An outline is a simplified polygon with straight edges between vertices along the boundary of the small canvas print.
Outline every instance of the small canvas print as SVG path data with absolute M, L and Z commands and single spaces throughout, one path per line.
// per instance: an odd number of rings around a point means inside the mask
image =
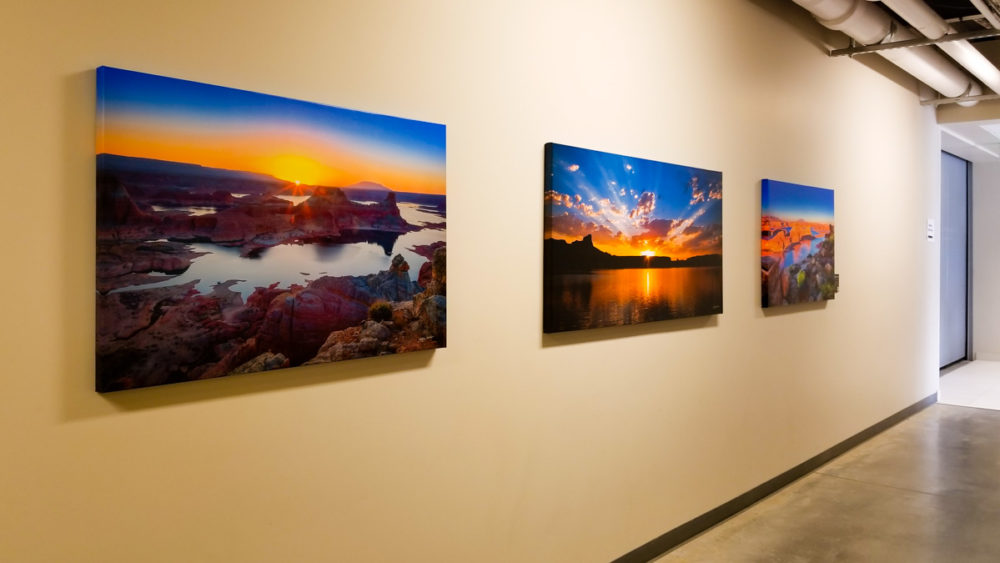
M 722 176 L 719 172 L 551 143 L 546 148 L 544 252 L 543 329 L 546 333 L 615 326 L 722 313 Z
M 97 71 L 96 390 L 104 392 L 443 347 L 446 342 L 446 277 L 445 126 L 102 66 Z
M 833 299 L 837 290 L 837 281 L 834 264 L 834 190 L 764 179 L 761 184 L 761 233 L 762 307 L 771 307 Z

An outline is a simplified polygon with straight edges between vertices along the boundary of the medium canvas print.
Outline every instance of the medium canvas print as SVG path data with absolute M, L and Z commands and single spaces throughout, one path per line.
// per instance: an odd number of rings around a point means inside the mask
M 761 184 L 761 233 L 762 307 L 771 307 L 834 299 L 837 287 L 834 263 L 834 190 L 764 179 Z
M 446 274 L 445 129 L 443 125 L 361 112 L 263 94 L 102 66 L 97 71 L 96 389 L 103 392 L 436 348 L 446 345 Z
M 643 159 L 559 144 L 546 144 L 544 253 L 543 330 L 547 333 L 623 325 L 722 313 L 722 172 Z

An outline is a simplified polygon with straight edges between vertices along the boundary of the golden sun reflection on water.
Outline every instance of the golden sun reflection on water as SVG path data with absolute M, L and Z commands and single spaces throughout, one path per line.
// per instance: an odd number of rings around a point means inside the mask
M 722 311 L 721 267 L 693 267 L 689 268 L 644 268 L 595 271 L 589 274 L 571 274 L 555 276 L 546 290 L 546 298 L 551 303 L 552 322 L 557 326 L 556 330 L 570 330 L 629 324 L 718 313 Z

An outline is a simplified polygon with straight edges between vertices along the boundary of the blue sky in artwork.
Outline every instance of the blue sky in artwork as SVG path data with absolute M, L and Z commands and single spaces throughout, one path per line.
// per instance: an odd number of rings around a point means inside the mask
M 809 221 L 834 223 L 834 190 L 765 179 L 762 183 L 762 214 L 774 216 L 786 220 L 804 219 Z
M 107 67 L 97 68 L 98 152 L 182 162 L 265 173 L 290 181 L 339 186 L 361 181 L 375 181 L 397 190 L 444 194 L 445 184 L 446 136 L 445 125 L 359 111 L 191 81 Z
M 695 253 L 721 252 L 722 176 L 720 172 L 550 143 L 549 183 L 546 199 L 552 221 L 549 236 L 573 241 L 591 233 L 596 246 L 614 254 L 623 255 L 647 251 L 674 256 L 683 256 Z
M 442 125 L 426 122 L 358 111 L 243 90 L 102 66 L 98 71 L 105 113 L 138 113 L 178 118 L 192 118 L 206 122 L 247 121 L 279 121 L 298 124 L 304 127 L 378 142 L 387 146 L 402 146 L 429 156 L 444 159 L 445 145 Z

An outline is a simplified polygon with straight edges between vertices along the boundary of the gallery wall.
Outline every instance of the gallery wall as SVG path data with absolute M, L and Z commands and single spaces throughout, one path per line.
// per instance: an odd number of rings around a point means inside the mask
M 973 359 L 1000 361 L 1000 265 L 994 242 L 1000 234 L 1000 228 L 995 219 L 995 210 L 1000 208 L 1000 163 L 975 163 L 972 167 L 972 259 L 972 345 Z
M 937 245 L 925 239 L 927 218 L 937 218 L 938 138 L 932 112 L 920 107 L 913 83 L 853 60 L 826 57 L 823 31 L 799 8 L 783 0 L 692 2 L 448 1 L 144 2 L 46 0 L 9 4 L 1 21 L 0 144 L 6 202 L 0 209 L 5 262 L 0 437 L 0 561 L 608 561 L 637 547 L 937 391 Z M 94 392 L 94 69 L 103 64 L 448 125 L 449 336 L 446 349 L 100 395 Z M 541 331 L 542 199 L 543 144 L 550 141 L 723 172 L 724 314 L 716 316 L 545 336 Z M 760 309 L 759 202 L 762 177 L 835 189 L 839 293 L 834 301 L 767 312 Z

